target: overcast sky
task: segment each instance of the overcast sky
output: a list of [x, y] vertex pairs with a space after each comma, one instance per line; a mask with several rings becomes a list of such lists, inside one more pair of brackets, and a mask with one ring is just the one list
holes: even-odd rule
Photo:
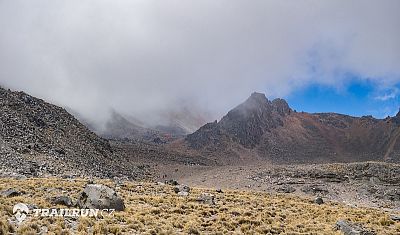
[[[357, 1], [339, 0], [324, 1], [208, 0], [158, 0], [132, 0], [128, 1], [116, 0], [66, 0], [62, 1], [52, 0], [0, 0], [0, 84], [5, 87], [25, 91], [54, 103], [74, 109], [90, 119], [101, 121], [107, 117], [108, 110], [112, 108], [124, 113], [144, 117], [155, 112], [184, 105], [210, 111], [217, 117], [242, 101], [254, 91], [264, 92], [269, 97], [289, 97], [299, 91], [311, 86], [322, 86], [341, 91], [355, 81], [367, 82], [373, 86], [369, 99], [398, 100], [398, 86], [400, 79], [400, 0]], [[312, 102], [312, 95], [308, 99], [303, 102]]]

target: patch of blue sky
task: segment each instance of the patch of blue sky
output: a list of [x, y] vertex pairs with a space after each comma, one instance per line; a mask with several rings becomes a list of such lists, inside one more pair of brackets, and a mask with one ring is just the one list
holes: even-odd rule
[[345, 114], [353, 116], [362, 116], [371, 115], [377, 118], [384, 118], [388, 116], [394, 116], [399, 111], [400, 103], [400, 84], [395, 84], [389, 87], [382, 87], [375, 81], [367, 79], [361, 79], [354, 76], [346, 79], [347, 82], [339, 87], [328, 85], [323, 85], [316, 83], [301, 88], [296, 90], [286, 97], [289, 104], [292, 108], [298, 111], [302, 111], [314, 113], [317, 112], [332, 112]]

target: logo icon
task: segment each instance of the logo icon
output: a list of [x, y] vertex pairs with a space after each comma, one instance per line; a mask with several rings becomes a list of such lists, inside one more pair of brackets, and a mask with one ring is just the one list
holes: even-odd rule
[[22, 203], [17, 203], [13, 208], [13, 212], [18, 222], [20, 223], [25, 220], [27, 216], [29, 213], [29, 209], [27, 205]]

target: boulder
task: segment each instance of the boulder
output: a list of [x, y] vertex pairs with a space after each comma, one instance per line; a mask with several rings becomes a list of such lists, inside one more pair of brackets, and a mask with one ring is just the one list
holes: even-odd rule
[[90, 209], [114, 209], [118, 211], [123, 211], [125, 208], [124, 201], [119, 197], [115, 191], [107, 186], [99, 184], [88, 184], [85, 188], [81, 194], [77, 204], [79, 208]]
[[385, 199], [392, 201], [400, 201], [400, 190], [396, 189], [398, 188], [392, 188], [394, 189], [389, 189], [384, 191], [382, 197]]
[[315, 198], [314, 202], [319, 205], [323, 204], [324, 202], [322, 198], [320, 197], [316, 197], [318, 198]]
[[71, 198], [67, 196], [59, 196], [52, 198], [51, 202], [56, 205], [64, 205], [69, 207], [73, 206], [73, 202]]
[[10, 189], [5, 190], [0, 193], [3, 197], [12, 197], [21, 195], [22, 193], [12, 188], [8, 188]]
[[190, 187], [186, 185], [181, 185], [174, 187], [174, 192], [177, 193], [181, 192], [185, 192], [189, 193], [190, 191]]
[[207, 193], [202, 193], [197, 199], [198, 202], [205, 204], [211, 205], [215, 205], [215, 196], [213, 194]]
[[282, 193], [292, 193], [296, 191], [297, 190], [293, 187], [288, 185], [284, 185], [284, 186], [277, 188], [276, 191]]
[[341, 231], [344, 235], [375, 235], [377, 234], [373, 231], [368, 230], [359, 225], [354, 224], [350, 222], [343, 220], [339, 220], [336, 224], [336, 229]]

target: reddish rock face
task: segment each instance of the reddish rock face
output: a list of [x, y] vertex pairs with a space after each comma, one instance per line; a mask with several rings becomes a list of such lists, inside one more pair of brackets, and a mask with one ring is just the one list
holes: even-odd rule
[[220, 122], [210, 123], [204, 126], [194, 133], [186, 137], [186, 141], [191, 148], [203, 151], [203, 155], [208, 155], [218, 159], [222, 163], [237, 161], [251, 161], [255, 159], [262, 159], [280, 163], [307, 163], [342, 162], [377, 160], [393, 161], [398, 162], [400, 158], [400, 143], [396, 140], [400, 134], [398, 116], [383, 120], [374, 118], [370, 116], [358, 118], [334, 113], [321, 113], [311, 114], [303, 112], [299, 113], [292, 111], [286, 101], [282, 99], [276, 99], [271, 102], [263, 94], [253, 93], [246, 101], [227, 113]]

